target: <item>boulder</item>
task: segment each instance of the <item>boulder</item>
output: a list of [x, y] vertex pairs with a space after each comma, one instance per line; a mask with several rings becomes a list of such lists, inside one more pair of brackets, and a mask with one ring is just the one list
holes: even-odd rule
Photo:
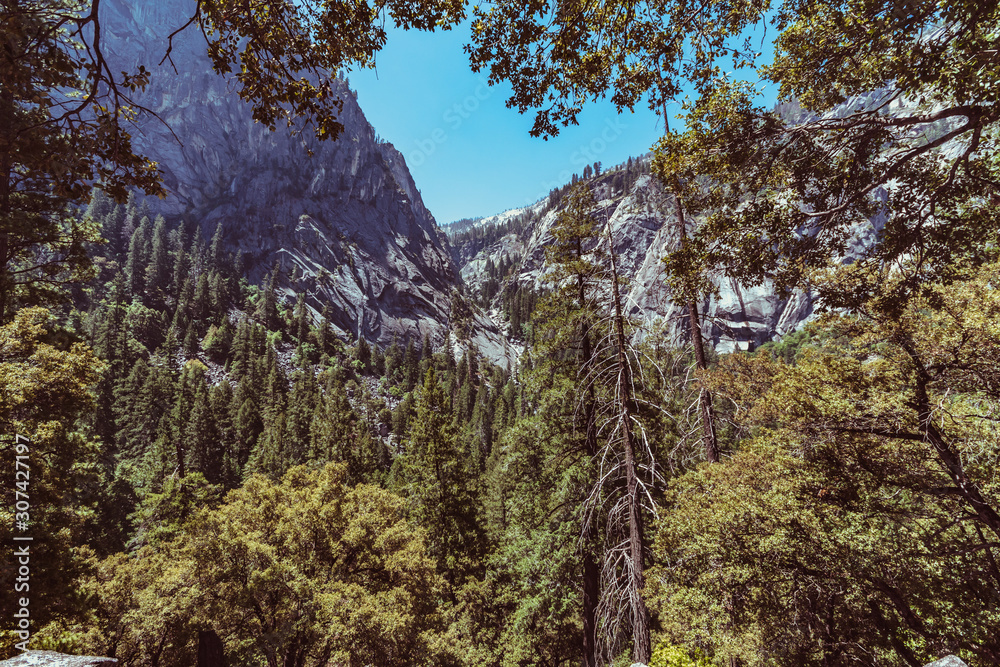
[[954, 655], [950, 655], [925, 665], [925, 667], [968, 667], [968, 665], [960, 658]]
[[69, 655], [51, 651], [32, 650], [23, 653], [13, 658], [0, 662], [3, 667], [112, 667], [118, 664], [116, 659], [102, 657]]

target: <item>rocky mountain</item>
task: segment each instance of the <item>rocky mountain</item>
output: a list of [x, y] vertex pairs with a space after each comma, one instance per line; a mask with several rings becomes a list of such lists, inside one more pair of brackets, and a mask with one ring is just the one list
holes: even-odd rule
[[[195, 8], [194, 0], [109, 0], [101, 4], [105, 49], [114, 70], [133, 71], [141, 64], [152, 72], [150, 85], [136, 99], [159, 117], [142, 117], [135, 139], [138, 149], [158, 161], [171, 196], [153, 208], [167, 217], [198, 225], [208, 237], [221, 222], [227, 249], [243, 254], [250, 281], [258, 282], [277, 266], [281, 291], [289, 298], [302, 291], [316, 313], [329, 304], [332, 323], [344, 334], [388, 345], [393, 340], [428, 335], [439, 344], [453, 323], [453, 303], [461, 281], [447, 241], [423, 203], [403, 158], [392, 145], [378, 139], [346, 81], [337, 78], [334, 87], [344, 103], [339, 119], [346, 129], [337, 141], [318, 142], [308, 130], [293, 138], [284, 127], [272, 132], [252, 120], [250, 107], [237, 97], [230, 82], [213, 72], [202, 33], [191, 27], [174, 39], [170, 63], [159, 64], [167, 48], [167, 36], [186, 21]], [[494, 323], [475, 313], [464, 313], [463, 329], [485, 355], [507, 364], [512, 356]]]
[[[593, 176], [585, 172], [597, 203], [595, 214], [610, 225], [620, 272], [630, 283], [625, 303], [632, 318], [648, 325], [663, 323], [672, 339], [679, 342], [686, 336], [687, 318], [681, 308], [672, 302], [662, 274], [662, 258], [678, 245], [677, 225], [671, 199], [649, 173], [651, 155], [647, 155]], [[544, 288], [544, 249], [552, 240], [551, 230], [560, 211], [560, 200], [570, 185], [566, 185], [530, 207], [508, 211], [495, 216], [468, 221], [453, 238], [461, 275], [472, 293], [482, 295], [497, 267], [505, 267], [506, 287], [489, 287], [496, 316], [503, 291], [517, 285], [538, 291]], [[704, 338], [719, 352], [752, 349], [800, 327], [813, 316], [814, 306], [812, 295], [799, 291], [786, 296], [779, 295], [770, 283], [747, 287], [720, 275], [713, 276], [714, 292], [699, 304]], [[885, 89], [853, 96], [823, 116], [828, 119], [867, 109], [882, 108], [884, 113], [913, 113], [922, 102], [895, 98], [887, 105]], [[886, 220], [880, 212], [870, 219], [857, 221], [842, 260], [846, 261], [861, 256], [876, 240]], [[774, 110], [792, 125], [815, 117], [788, 101]], [[956, 126], [957, 120], [941, 120], [921, 126], [915, 131], [937, 138]], [[944, 158], [955, 159], [965, 147], [961, 142], [951, 141], [937, 149]], [[874, 196], [886, 197], [885, 189], [877, 189]]]
[[[640, 159], [593, 177], [589, 181], [598, 204], [595, 214], [610, 225], [619, 271], [629, 281], [626, 303], [630, 317], [648, 325], [664, 323], [675, 340], [683, 338], [687, 321], [680, 307], [672, 302], [663, 277], [661, 260], [678, 242], [676, 222], [667, 196], [649, 174], [649, 159]], [[507, 290], [512, 283], [539, 291], [545, 288], [544, 272], [545, 248], [552, 240], [551, 230], [559, 214], [562, 192], [555, 192], [534, 205], [476, 221], [478, 242], [468, 231], [455, 237], [456, 253], [461, 262], [460, 272], [470, 292], [482, 294], [490, 275], [489, 267], [510, 266]], [[703, 318], [703, 334], [719, 353], [756, 347], [793, 330], [809, 319], [813, 311], [812, 299], [804, 292], [781, 298], [769, 285], [746, 287], [726, 279], [715, 278], [717, 294], [708, 297], [699, 305]], [[867, 232], [859, 227], [858, 238], [864, 238]], [[488, 234], [491, 227], [501, 233]]]

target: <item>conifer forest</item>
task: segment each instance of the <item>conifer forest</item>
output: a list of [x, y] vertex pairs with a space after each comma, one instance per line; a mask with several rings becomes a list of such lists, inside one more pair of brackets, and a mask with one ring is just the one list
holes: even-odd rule
[[[123, 667], [319, 667], [381, 665], [652, 667], [919, 667], [953, 654], [972, 667], [1000, 666], [1000, 3], [989, 0], [629, 0], [467, 3], [462, 0], [0, 0], [0, 542], [0, 661], [38, 650], [114, 658]], [[468, 30], [464, 56], [472, 70], [507, 92], [509, 112], [527, 114], [539, 150], [599, 100], [660, 115], [661, 139], [621, 164], [592, 163], [524, 209], [437, 226], [402, 155], [367, 123], [345, 73], [370, 66], [394, 33]], [[762, 83], [773, 87], [777, 101], [761, 102]]]

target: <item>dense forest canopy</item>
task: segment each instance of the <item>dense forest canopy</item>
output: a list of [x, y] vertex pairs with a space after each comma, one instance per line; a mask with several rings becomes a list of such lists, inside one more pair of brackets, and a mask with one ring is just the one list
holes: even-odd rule
[[[662, 276], [684, 316], [685, 341], [629, 318], [613, 231], [595, 194], [599, 163], [530, 211], [495, 227], [457, 228], [454, 240], [477, 250], [554, 216], [539, 290], [515, 282], [511, 262], [492, 266], [474, 302], [500, 311], [525, 353], [512, 371], [494, 367], [470, 344], [411, 337], [385, 347], [335, 336], [326, 315], [279, 294], [279, 265], [258, 285], [247, 280], [242, 261], [197, 222], [155, 216], [143, 194], [163, 194], [154, 161], [131, 150], [129, 93], [148, 84], [148, 72], [112, 73], [103, 59], [98, 1], [3, 2], [0, 59], [0, 452], [11, 467], [30, 451], [30, 480], [11, 477], [3, 485], [0, 650], [7, 657], [25, 646], [106, 655], [133, 666], [193, 664], [201, 635], [216, 634], [231, 664], [296, 667], [356, 664], [539, 665], [919, 665], [951, 652], [979, 665], [1000, 663], [1000, 432], [1000, 223], [1000, 31], [998, 3], [875, 0], [758, 2], [490, 2], [474, 8], [472, 65], [513, 84], [512, 107], [538, 110], [534, 132], [552, 135], [591, 99], [607, 95], [626, 109], [644, 98], [656, 108], [693, 86], [677, 131], [666, 131], [650, 159], [609, 178], [626, 190], [647, 170], [667, 193], [659, 206], [677, 241]], [[336, 106], [321, 75], [347, 63], [366, 64], [385, 41], [385, 17], [417, 29], [447, 28], [465, 16], [465, 3], [204, 2], [177, 23], [205, 30], [216, 70], [235, 77], [259, 122], [308, 118], [317, 135], [337, 138]], [[754, 351], [718, 355], [703, 341], [700, 305], [717, 277], [814, 291], [824, 311], [800, 331]], [[730, 63], [780, 85], [779, 109], [758, 108], [753, 87], [725, 74]], [[766, 22], [778, 32], [772, 64], [758, 67], [745, 31]], [[14, 537], [32, 534], [30, 581], [19, 581]], [[843, 260], [861, 222], [878, 232], [848, 263]], [[30, 599], [30, 624], [19, 625], [20, 596]]]

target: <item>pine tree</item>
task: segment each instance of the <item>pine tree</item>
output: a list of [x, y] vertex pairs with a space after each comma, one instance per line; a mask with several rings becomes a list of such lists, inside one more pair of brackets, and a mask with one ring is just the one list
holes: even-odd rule
[[[220, 326], [211, 325], [201, 347], [209, 358], [218, 363], [222, 362], [229, 358], [230, 352], [233, 347], [234, 341], [234, 334], [232, 326], [228, 317], [223, 316], [222, 323]], [[235, 371], [232, 375], [236, 376]]]
[[124, 236], [125, 209], [120, 205], [114, 205], [104, 219], [102, 225], [104, 238], [108, 241], [107, 252], [108, 256], [115, 261], [120, 263], [125, 253], [128, 244]]
[[191, 249], [189, 253], [190, 265], [190, 270], [197, 274], [200, 274], [208, 269], [208, 252], [205, 246], [205, 241], [200, 227], [196, 227], [192, 239]]
[[222, 453], [222, 477], [220, 481], [224, 488], [229, 489], [237, 487], [242, 478], [242, 463], [238, 462], [236, 457], [237, 447], [236, 429], [232, 419], [233, 405], [235, 395], [231, 384], [227, 381], [222, 381], [211, 388], [210, 398], [212, 417], [219, 440], [219, 448]]
[[429, 551], [439, 561], [447, 579], [454, 586], [459, 586], [482, 567], [484, 536], [478, 522], [472, 476], [467, 468], [468, 454], [461, 446], [452, 425], [449, 406], [434, 371], [430, 369], [417, 396], [416, 413], [404, 454], [397, 458], [393, 475], [400, 490], [411, 501], [414, 519], [429, 530]]
[[143, 217], [139, 225], [131, 235], [125, 267], [126, 286], [130, 294], [137, 294], [141, 293], [145, 285], [146, 268], [149, 260], [150, 252], [150, 222], [148, 217]]
[[372, 372], [377, 377], [384, 377], [386, 373], [385, 366], [385, 355], [380, 347], [377, 344], [373, 346], [372, 359]]
[[198, 386], [204, 384], [204, 366], [197, 361], [186, 363], [177, 381], [172, 406], [161, 418], [158, 430], [158, 437], [145, 462], [149, 488], [158, 491], [167, 477], [184, 478], [188, 471], [187, 464], [189, 449], [187, 437], [188, 425]]
[[289, 465], [297, 465], [305, 462], [309, 457], [311, 446], [311, 439], [310, 435], [312, 423], [319, 403], [319, 390], [311, 368], [304, 364], [293, 376], [292, 388], [288, 398], [287, 419], [288, 439], [285, 456]]
[[189, 324], [192, 320], [192, 314], [196, 280], [193, 274], [189, 273], [186, 277], [179, 293], [172, 326], [182, 332], [186, 332]]
[[121, 228], [120, 246], [123, 251], [127, 251], [132, 236], [139, 225], [138, 206], [135, 191], [131, 191], [128, 196], [126, 203], [122, 209], [123, 217]]
[[297, 343], [300, 347], [307, 342], [310, 328], [310, 318], [309, 309], [305, 301], [305, 293], [299, 293], [297, 297], [294, 313], [295, 322], [294, 327], [294, 331]]
[[265, 421], [263, 430], [249, 459], [246, 468], [246, 472], [264, 475], [274, 480], [280, 479], [290, 466], [288, 447], [288, 434], [286, 426], [286, 415], [283, 411], [275, 414]]
[[433, 363], [433, 351], [430, 339], [429, 334], [424, 334], [420, 357], [419, 372], [421, 377], [425, 376], [427, 371]]
[[446, 335], [443, 351], [444, 359], [444, 369], [446, 376], [448, 376], [454, 373], [456, 368], [456, 364], [454, 356], [453, 341], [450, 330]]
[[480, 470], [482, 470], [493, 449], [494, 433], [493, 425], [494, 413], [494, 397], [485, 383], [479, 387], [476, 397], [476, 402], [470, 422], [473, 426], [475, 442], [477, 443], [476, 452]]
[[176, 356], [180, 349], [180, 344], [177, 339], [177, 329], [173, 326], [168, 326], [166, 337], [162, 350], [168, 366], [173, 368]]
[[188, 324], [183, 343], [182, 349], [187, 358], [192, 358], [196, 357], [200, 348], [198, 337], [196, 333], [196, 326], [194, 321], [192, 321]]
[[195, 287], [191, 303], [191, 312], [193, 320], [199, 323], [199, 330], [208, 321], [212, 314], [212, 301], [210, 285], [210, 277], [208, 273], [202, 272], [198, 277]]
[[216, 271], [211, 274], [210, 300], [211, 306], [211, 312], [216, 314], [223, 318], [229, 309], [229, 305], [230, 297], [227, 282], [220, 272]]
[[279, 316], [277, 304], [276, 285], [278, 267], [277, 264], [269, 277], [266, 283], [257, 308], [256, 316], [261, 323], [270, 331], [274, 331], [279, 329]]
[[227, 468], [235, 479], [241, 480], [252, 453], [256, 449], [260, 436], [264, 429], [260, 406], [255, 400], [250, 380], [246, 379], [237, 386], [232, 400], [230, 413], [233, 425], [235, 446], [230, 454], [230, 462]]
[[328, 304], [325, 304], [321, 314], [321, 318], [316, 330], [316, 343], [321, 357], [320, 361], [323, 362], [328, 355], [331, 344], [332, 333], [330, 329], [329, 318], [330, 310]]
[[263, 395], [263, 410], [266, 419], [274, 416], [285, 411], [288, 388], [288, 381], [284, 371], [278, 361], [276, 348], [272, 345], [268, 344], [266, 348], [266, 353], [264, 358], [260, 360], [260, 371], [256, 377], [264, 378]]
[[224, 269], [223, 254], [223, 230], [222, 221], [218, 222], [212, 238], [209, 250], [209, 261], [211, 270], [221, 273]]
[[[114, 401], [114, 389], [117, 383], [124, 379], [130, 368], [128, 346], [129, 334], [126, 324], [126, 299], [127, 283], [123, 272], [117, 272], [108, 295], [101, 309], [101, 316], [95, 336], [95, 349], [101, 357], [108, 362], [109, 367], [102, 377], [97, 388], [97, 404], [94, 416], [94, 428], [107, 447], [108, 456], [112, 458], [116, 432], [115, 418], [112, 408]], [[105, 464], [112, 465], [112, 459], [106, 457]]]
[[175, 232], [173, 248], [174, 260], [171, 283], [171, 292], [175, 297], [179, 299], [186, 281], [189, 265], [186, 247], [186, 239], [183, 227], [179, 227]]
[[151, 256], [145, 272], [145, 288], [149, 296], [156, 302], [161, 302], [170, 286], [171, 272], [171, 265], [167, 245], [167, 238], [166, 223], [163, 217], [158, 215], [156, 218], [151, 246]]
[[151, 411], [154, 407], [149, 400], [148, 387], [150, 368], [148, 363], [144, 357], [140, 357], [134, 364], [127, 378], [118, 384], [115, 389], [113, 411], [117, 428], [116, 439], [120, 460], [133, 461], [142, 458], [151, 443], [155, 425], [159, 418], [152, 419]]
[[119, 424], [126, 449], [120, 450], [120, 461], [130, 469], [127, 476], [135, 488], [150, 488], [157, 470], [148, 466], [157, 441], [163, 433], [161, 429], [169, 415], [171, 404], [177, 391], [177, 382], [171, 367], [163, 357], [155, 356], [150, 360], [148, 373], [138, 396], [126, 395], [124, 390], [118, 398], [122, 403]]
[[[91, 195], [91, 198], [86, 210], [85, 217], [89, 217], [95, 221], [103, 224], [114, 210], [115, 204], [106, 194], [102, 189], [94, 189]], [[108, 236], [104, 234], [104, 238], [107, 240]], [[105, 227], [104, 232], [108, 231]]]
[[462, 385], [458, 391], [455, 406], [455, 416], [457, 421], [460, 425], [467, 423], [471, 420], [473, 411], [475, 407], [475, 401], [477, 392], [476, 387], [473, 383], [466, 381]]
[[222, 482], [224, 478], [225, 452], [217, 424], [215, 411], [211, 403], [209, 389], [203, 381], [195, 386], [190, 418], [184, 430], [184, 436], [188, 450], [188, 470], [201, 473], [210, 483], [217, 484]]
[[362, 373], [368, 373], [371, 368], [371, 348], [368, 343], [364, 338], [359, 338], [356, 353], [356, 357], [361, 366]]
[[348, 400], [344, 386], [330, 376], [311, 427], [311, 456], [318, 461], [339, 461], [347, 464], [347, 478], [350, 483], [379, 482], [384, 479], [385, 453], [379, 442], [372, 437]]
[[251, 369], [251, 360], [254, 353], [252, 347], [251, 330], [254, 325], [248, 318], [241, 318], [237, 325], [232, 345], [231, 354], [232, 361], [230, 367], [231, 376], [238, 382], [245, 378]]
[[395, 434], [401, 438], [407, 437], [411, 423], [415, 414], [415, 406], [412, 392], [406, 392], [392, 413], [392, 429]]
[[[598, 478], [592, 462], [598, 455], [597, 387], [580, 381], [590, 374], [585, 369], [595, 361], [595, 341], [601, 337], [596, 329], [601, 319], [598, 301], [600, 284], [605, 280], [601, 267], [604, 257], [597, 243], [598, 225], [592, 214], [594, 200], [586, 183], [570, 191], [552, 229], [554, 241], [546, 249], [546, 260], [554, 290], [542, 300], [538, 317], [542, 331], [538, 347], [522, 361], [524, 384], [530, 408], [519, 418], [519, 399], [514, 383], [506, 382], [491, 419], [505, 434], [503, 448], [493, 449], [488, 465], [494, 497], [514, 539], [512, 548], [527, 552], [524, 558], [511, 564], [518, 577], [537, 578], [533, 558], [540, 543], [564, 560], [555, 573], [568, 568], [576, 574], [572, 601], [549, 595], [536, 600], [525, 594], [527, 605], [572, 605], [579, 615], [581, 631], [573, 629], [568, 650], [581, 653], [583, 665], [592, 667], [598, 663], [598, 609], [601, 575], [600, 563], [603, 516], [587, 521], [586, 500]], [[533, 530], [529, 545], [519, 544], [526, 530]], [[534, 306], [519, 298], [519, 311]], [[568, 536], [575, 548], [569, 549]]]
[[402, 367], [403, 363], [403, 355], [395, 335], [392, 342], [386, 352], [385, 359], [385, 377], [392, 383], [396, 384], [400, 383], [403, 379]]
[[[584, 553], [584, 653], [588, 664], [593, 664], [592, 653], [595, 649], [597, 568], [594, 561], [596, 536], [588, 529], [602, 523], [606, 528], [601, 597], [604, 601], [604, 639], [613, 647], [617, 643], [618, 624], [627, 618], [628, 628], [620, 628], [631, 637], [634, 661], [648, 662], [651, 649], [649, 614], [641, 594], [644, 584], [644, 500], [648, 495], [652, 451], [639, 445], [636, 386], [642, 386], [634, 371], [637, 357], [629, 346], [610, 224], [604, 224], [606, 238], [592, 213], [596, 205], [588, 185], [584, 183], [570, 191], [566, 206], [552, 232], [556, 240], [546, 254], [549, 262], [556, 265], [550, 279], [557, 282], [557, 290], [549, 304], [551, 310], [543, 319], [563, 328], [561, 336], [579, 350], [577, 375], [588, 378], [577, 401], [584, 423], [579, 426], [585, 435], [585, 450], [590, 458], [600, 462], [596, 477], [592, 472], [584, 512], [584, 536], [592, 548]], [[598, 348], [594, 330], [599, 321], [611, 326], [600, 339], [606, 342]], [[617, 503], [622, 511], [612, 511], [608, 503]], [[598, 446], [597, 433], [608, 434]], [[560, 333], [556, 332], [548, 338], [558, 342]], [[606, 244], [607, 253], [598, 252], [602, 244]], [[597, 414], [605, 415], [598, 425]]]
[[411, 391], [416, 385], [420, 378], [419, 373], [419, 357], [412, 339], [408, 339], [403, 362], [403, 367], [404, 387], [405, 391]]

